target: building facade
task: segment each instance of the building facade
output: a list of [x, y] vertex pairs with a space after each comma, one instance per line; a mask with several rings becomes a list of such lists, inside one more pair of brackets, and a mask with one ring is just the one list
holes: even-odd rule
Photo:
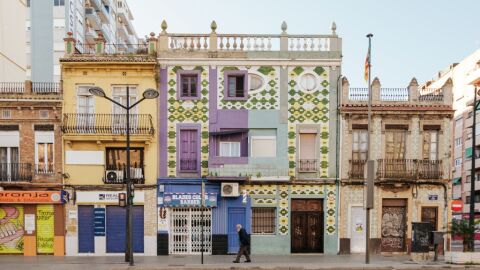
[[451, 185], [450, 181], [451, 121], [453, 116], [452, 103], [452, 84], [450, 80], [437, 88], [420, 89], [416, 80], [412, 80], [407, 88], [382, 88], [377, 77], [372, 81], [372, 111], [371, 142], [368, 146], [368, 88], [350, 88], [347, 79], [343, 77], [341, 95], [341, 176], [340, 253], [360, 253], [365, 252], [366, 213], [363, 207], [364, 200], [365, 165], [368, 153], [375, 164], [374, 208], [371, 212], [370, 248], [376, 253], [405, 253], [410, 252], [413, 222], [430, 222], [432, 231], [445, 231], [450, 218]]
[[27, 81], [23, 83], [0, 83], [0, 228], [2, 232], [0, 239], [0, 254], [22, 254], [26, 256], [35, 256], [39, 254], [52, 254], [61, 257], [64, 253], [64, 203], [67, 197], [62, 188], [62, 140], [61, 135], [62, 91], [59, 84], [51, 83], [34, 83]]
[[282, 23], [282, 33], [278, 35], [257, 35], [221, 34], [216, 32], [217, 24], [212, 22], [210, 34], [167, 34], [167, 25], [164, 21], [158, 40], [158, 54], [160, 86], [159, 120], [158, 235], [158, 254], [196, 254], [202, 251], [201, 225], [204, 224], [204, 251], [208, 254], [223, 254], [236, 252], [239, 245], [235, 225], [242, 224], [251, 236], [251, 250], [253, 254], [283, 254], [313, 252], [336, 254], [338, 250], [338, 190], [336, 168], [337, 82], [341, 72], [341, 39], [337, 36], [335, 24], [332, 25], [332, 33], [327, 35], [287, 35], [287, 24]]
[[157, 173], [157, 117], [156, 112], [157, 100], [146, 99], [130, 110], [131, 155], [130, 168], [126, 164], [126, 110], [108, 100], [90, 94], [89, 89], [94, 86], [102, 87], [108, 97], [125, 106], [128, 99], [131, 104], [141, 100], [143, 91], [150, 88], [157, 89], [156, 72], [156, 58], [151, 54], [138, 54], [126, 56], [109, 54], [105, 49], [103, 41], [96, 45], [97, 54], [79, 53], [75, 49], [75, 39], [70, 36], [66, 41], [67, 55], [61, 59], [63, 85], [65, 90], [64, 109], [62, 126], [64, 150], [63, 157], [65, 180], [65, 187], [73, 198], [66, 206], [66, 255], [112, 255], [125, 252], [125, 232], [126, 208], [119, 206], [119, 194], [125, 192], [125, 179], [128, 169], [135, 185], [133, 213], [133, 230], [134, 242], [133, 249], [136, 254], [156, 255], [157, 193], [156, 185]]
[[[26, 74], [25, 35], [20, 34], [24, 32], [24, 24], [26, 17], [26, 1], [22, 0], [18, 0], [16, 1], [4, 1], [0, 2], [0, 25], [3, 25], [0, 29], [0, 82], [14, 81], [19, 82], [23, 82], [26, 78]], [[12, 12], [13, 9], [17, 12]]]
[[76, 49], [83, 53], [92, 53], [94, 49], [95, 39], [102, 35], [106, 42], [106, 52], [133, 53], [139, 48], [145, 49], [137, 37], [132, 24], [133, 17], [125, 0], [27, 0], [26, 38], [27, 78], [37, 82], [59, 82], [61, 75], [59, 59], [64, 56], [65, 50], [63, 40], [67, 33], [71, 32], [76, 41]]
[[[480, 115], [477, 110], [476, 123], [476, 146], [472, 147], [473, 106], [474, 98], [474, 93], [479, 89], [480, 71], [480, 49], [473, 53], [458, 63], [454, 63], [444, 70], [438, 72], [435, 78], [426, 82], [422, 87], [427, 88], [435, 88], [449, 80], [453, 82], [453, 108], [455, 112], [452, 122], [453, 133], [451, 140], [453, 141], [452, 156], [451, 162], [453, 171], [452, 179], [453, 187], [452, 199], [462, 201], [463, 205], [463, 210], [452, 214], [455, 219], [469, 218], [470, 210], [471, 180], [472, 157], [475, 157], [475, 177], [475, 182], [480, 181], [480, 164], [476, 160], [479, 156], [480, 134]], [[474, 208], [476, 216], [480, 214], [480, 187], [476, 182], [475, 187], [474, 196], [475, 204]], [[453, 248], [457, 247], [461, 248], [461, 241], [455, 241], [452, 245]], [[477, 235], [475, 239], [480, 241], [480, 235]]]

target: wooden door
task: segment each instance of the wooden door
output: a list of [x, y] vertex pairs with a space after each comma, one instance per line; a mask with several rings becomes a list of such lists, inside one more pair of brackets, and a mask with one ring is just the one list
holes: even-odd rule
[[292, 253], [323, 252], [323, 221], [322, 200], [292, 200], [292, 222], [291, 224], [292, 228], [291, 249]]

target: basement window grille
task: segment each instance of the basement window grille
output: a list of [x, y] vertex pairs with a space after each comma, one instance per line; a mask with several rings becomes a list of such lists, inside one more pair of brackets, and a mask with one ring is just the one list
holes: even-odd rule
[[2, 110], [1, 115], [2, 119], [10, 119], [12, 115], [11, 112], [11, 110]]

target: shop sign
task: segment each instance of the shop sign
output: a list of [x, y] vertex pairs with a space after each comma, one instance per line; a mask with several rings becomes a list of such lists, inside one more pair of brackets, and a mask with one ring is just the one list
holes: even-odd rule
[[[163, 199], [163, 206], [176, 207], [200, 207], [202, 203], [201, 197], [201, 193], [164, 193]], [[206, 193], [204, 198], [205, 202], [205, 207], [217, 207], [217, 193]], [[162, 200], [159, 200], [161, 204]]]
[[66, 193], [65, 191], [13, 191], [5, 190], [0, 192], [0, 203], [10, 203], [31, 204], [58, 204], [65, 203]]
[[[121, 191], [80, 191], [76, 193], [76, 202], [82, 204], [113, 204], [118, 205], [119, 199], [118, 200], [119, 194], [123, 192]], [[140, 203], [144, 203], [144, 191], [136, 191], [134, 198], [134, 204]]]
[[97, 236], [105, 236], [105, 208], [94, 208], [94, 235]]

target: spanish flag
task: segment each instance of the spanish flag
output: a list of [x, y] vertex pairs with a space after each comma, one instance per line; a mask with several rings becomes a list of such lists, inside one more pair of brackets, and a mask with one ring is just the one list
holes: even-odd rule
[[366, 58], [365, 63], [364, 78], [367, 83], [368, 81], [370, 69], [370, 64], [371, 44], [369, 40], [369, 45], [367, 54]]

